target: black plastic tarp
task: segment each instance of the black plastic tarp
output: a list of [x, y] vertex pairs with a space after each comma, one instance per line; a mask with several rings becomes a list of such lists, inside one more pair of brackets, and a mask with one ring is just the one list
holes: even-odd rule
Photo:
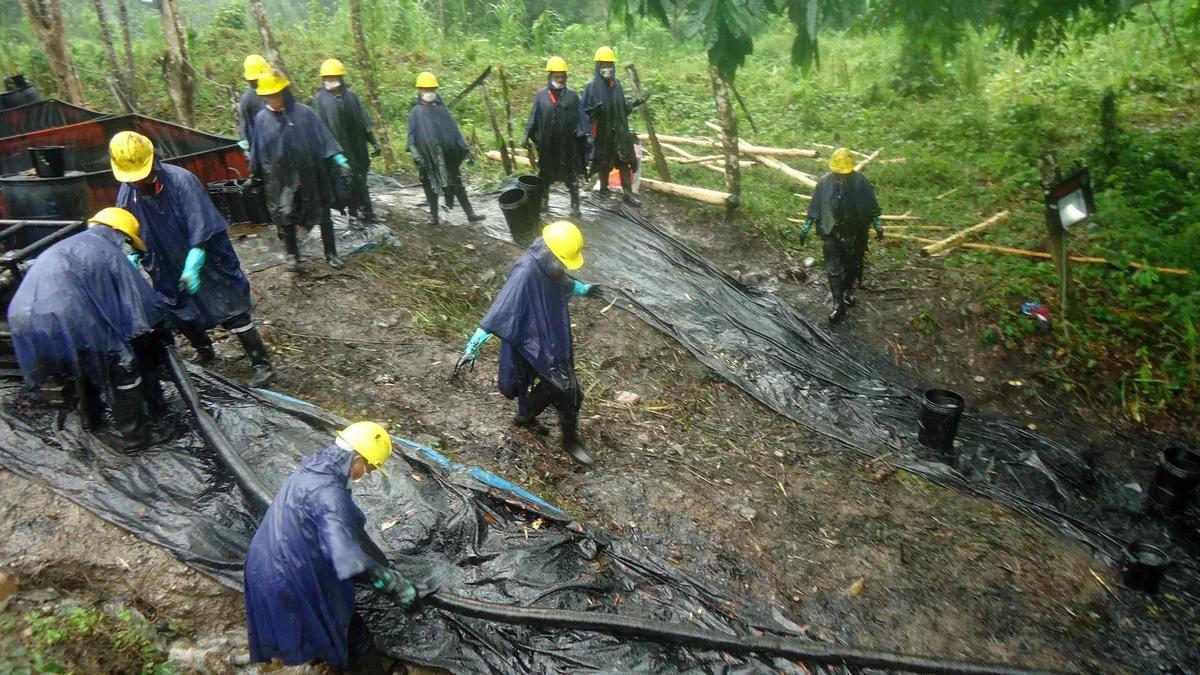
[[[637, 546], [582, 527], [553, 506], [483, 470], [458, 466], [430, 449], [401, 439], [390, 463], [391, 480], [375, 475], [354, 486], [355, 498], [368, 516], [368, 530], [397, 567], [418, 578], [436, 577], [445, 592], [491, 602], [633, 616], [693, 625], [734, 635], [802, 636], [803, 630], [772, 609], [723, 592], [734, 582], [717, 578], [695, 579]], [[104, 518], [173, 553], [190, 566], [240, 591], [242, 562], [258, 518], [230, 475], [195, 432], [134, 457], [114, 451], [80, 429], [78, 415], [24, 404], [18, 382], [0, 383], [0, 466], [41, 483]], [[358, 600], [379, 645], [397, 658], [460, 672], [805, 672], [785, 659], [744, 657], [586, 632], [497, 624], [426, 606], [405, 614], [385, 597], [364, 589]], [[343, 420], [295, 399], [252, 391], [201, 369], [192, 369], [192, 378], [204, 406], [272, 493], [307, 454], [324, 447]], [[182, 401], [173, 399], [180, 420], [184, 418]], [[814, 667], [814, 672], [848, 672]]]

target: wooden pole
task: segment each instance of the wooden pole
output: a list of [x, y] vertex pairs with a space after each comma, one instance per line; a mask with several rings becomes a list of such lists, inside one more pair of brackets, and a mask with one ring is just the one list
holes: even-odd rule
[[[656, 134], [661, 144], [670, 143], [710, 148], [723, 149], [723, 143], [711, 139], [687, 137], [665, 134]], [[754, 152], [763, 155], [786, 157], [795, 157], [814, 158], [818, 156], [817, 151], [797, 148], [781, 148], [753, 145]], [[741, 141], [741, 148], [743, 152], [748, 152], [746, 141]], [[646, 134], [642, 133], [637, 136], [643, 140], [649, 139]]]
[[726, 206], [732, 197], [731, 193], [660, 181], [643, 177], [639, 180], [641, 186], [654, 191], [661, 192], [719, 206]]
[[[641, 116], [646, 127], [646, 134], [650, 140], [651, 148], [658, 173], [663, 180], [668, 182], [672, 181], [666, 159], [662, 153], [656, 133], [651, 113], [647, 102], [643, 102], [640, 107]], [[640, 98], [644, 96], [635, 64], [629, 63], [626, 67], [636, 97]]]
[[[1056, 257], [1053, 253], [993, 245], [974, 242], [965, 242], [958, 245], [963, 248], [986, 251], [1003, 254], [1055, 261]], [[1185, 269], [1160, 267], [1133, 262], [1129, 262], [1128, 266], [1135, 269], [1151, 269], [1159, 273], [1181, 276], [1191, 276], [1193, 271]], [[1070, 261], [1078, 263], [1107, 265], [1118, 268], [1122, 267], [1102, 257], [1090, 256], [1069, 256]], [[938, 240], [903, 234], [891, 234], [889, 238], [909, 240], [924, 244], [935, 244]]]
[[125, 62], [127, 90], [126, 95], [129, 103], [136, 108], [137, 103], [136, 80], [130, 24], [126, 0], [118, 0], [118, 11], [119, 21], [121, 25]]
[[485, 106], [486, 111], [489, 117], [494, 134], [497, 147], [498, 147], [505, 172], [509, 175], [513, 175], [514, 171], [513, 161], [508, 151], [508, 146], [502, 133], [491, 101], [487, 91], [486, 83], [480, 82], [479, 87]]
[[946, 238], [923, 247], [923, 254], [928, 255], [941, 255], [953, 248], [969, 237], [994, 225], [1005, 220], [1009, 217], [1009, 211], [1004, 210], [978, 224], [959, 231]]
[[[1055, 214], [1047, 207], [1045, 211], [1045, 227], [1058, 274], [1060, 314], [1066, 320], [1061, 323], [1065, 329], [1074, 317], [1074, 310], [1071, 292], [1072, 287], [1070, 265], [1071, 261], [1065, 239], [1066, 233], [1061, 227]], [[1061, 172], [1056, 155], [1052, 152], [1047, 152], [1040, 158], [1039, 165], [1043, 194], [1047, 196], [1052, 185], [1061, 180]]]
[[715, 64], [710, 61], [709, 70], [712, 83], [717, 114], [721, 122], [719, 129], [721, 132], [722, 146], [725, 156], [725, 189], [731, 196], [725, 203], [727, 221], [731, 220], [735, 211], [739, 207], [741, 182], [741, 169], [739, 161], [739, 151], [740, 145], [737, 118], [730, 101], [727, 82]]
[[860, 171], [869, 163], [879, 156], [882, 151], [882, 148], [879, 148], [865, 158], [858, 162], [855, 166], [855, 171]]
[[498, 68], [505, 113], [507, 139], [510, 155], [516, 153], [514, 129], [513, 125], [511, 86], [504, 67], [501, 64]]
[[350, 18], [356, 58], [375, 124], [374, 129], [380, 143], [385, 169], [389, 173], [396, 170], [397, 165], [376, 85], [373, 69], [373, 64], [367, 43], [362, 15], [361, 0], [350, 0]]

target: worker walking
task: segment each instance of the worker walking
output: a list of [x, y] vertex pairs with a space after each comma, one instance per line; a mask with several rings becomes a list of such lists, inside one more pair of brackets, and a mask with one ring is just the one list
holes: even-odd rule
[[247, 82], [247, 88], [242, 94], [237, 107], [238, 126], [238, 146], [249, 156], [253, 133], [255, 116], [262, 107], [263, 103], [256, 90], [258, 80], [264, 72], [269, 71], [270, 67], [265, 58], [257, 54], [250, 54], [244, 60], [243, 64], [244, 78]]
[[592, 152], [591, 174], [600, 176], [600, 196], [607, 197], [610, 192], [608, 182], [610, 173], [614, 168], [618, 170], [622, 187], [624, 202], [633, 206], [640, 206], [641, 202], [633, 193], [632, 173], [638, 164], [634, 149], [634, 137], [629, 127], [628, 118], [632, 110], [646, 101], [646, 97], [631, 101], [625, 97], [615, 70], [616, 55], [611, 48], [604, 46], [597, 50], [594, 57], [595, 67], [594, 78], [585, 89], [582, 104], [591, 122]]
[[154, 288], [166, 303], [175, 324], [196, 350], [198, 364], [207, 365], [217, 358], [212, 341], [207, 332], [219, 324], [235, 335], [249, 358], [253, 369], [250, 386], [263, 387], [273, 380], [274, 370], [262, 339], [251, 318], [250, 287], [227, 233], [228, 226], [197, 177], [181, 167], [156, 161], [151, 140], [133, 131], [123, 131], [112, 137], [109, 147], [112, 173], [122, 183], [116, 204], [132, 213], [142, 225], [145, 253], [139, 261], [149, 274]]
[[589, 466], [593, 462], [578, 434], [578, 419], [583, 397], [575, 373], [572, 330], [568, 302], [572, 297], [590, 295], [595, 287], [573, 279], [565, 272], [579, 270], [583, 264], [583, 236], [577, 226], [567, 221], [557, 221], [547, 226], [510, 269], [506, 282], [469, 341], [455, 368], [456, 374], [469, 364], [472, 368], [483, 345], [493, 334], [500, 337], [499, 388], [504, 397], [518, 399], [518, 414], [513, 420], [515, 425], [541, 429], [536, 417], [552, 404], [558, 413], [562, 448], [578, 463]]
[[853, 157], [847, 148], [841, 147], [832, 153], [829, 163], [831, 171], [819, 180], [812, 197], [801, 236], [802, 247], [815, 223], [823, 241], [824, 262], [834, 308], [829, 317], [830, 322], [837, 323], [845, 317], [846, 310], [856, 304], [855, 285], [861, 282], [864, 257], [868, 247], [869, 227], [874, 227], [878, 239], [883, 239], [883, 227], [879, 217], [881, 213], [872, 185], [864, 175], [856, 171]]
[[[168, 316], [166, 307], [126, 256], [140, 255], [145, 249], [137, 219], [126, 210], [109, 207], [89, 218], [87, 230], [56, 243], [40, 254], [16, 290], [7, 310], [8, 327], [21, 373], [30, 389], [70, 391], [73, 385], [85, 426], [111, 438], [123, 449], [134, 449], [166, 439], [170, 429], [157, 424], [167, 410], [158, 378], [165, 342], [170, 340], [169, 332], [157, 329]], [[112, 415], [111, 429], [102, 430], [106, 399]]]
[[416, 601], [416, 588], [388, 565], [384, 555], [365, 532], [365, 514], [352, 502], [351, 485], [376, 470], [387, 476], [383, 467], [392, 451], [391, 438], [381, 426], [372, 422], [357, 422], [340, 431], [332, 444], [305, 459], [297, 471], [284, 482], [250, 543], [244, 567], [244, 597], [251, 661], [266, 662], [277, 658], [289, 666], [318, 660], [336, 671], [383, 672], [376, 659], [368, 626], [356, 611], [355, 582], [362, 582], [393, 596], [403, 608]]
[[408, 119], [408, 151], [412, 156], [420, 175], [420, 179], [430, 206], [433, 225], [439, 223], [438, 195], [444, 196], [447, 208], [451, 207], [456, 196], [470, 222], [485, 220], [485, 216], [474, 213], [462, 183], [461, 164], [465, 161], [473, 163], [467, 143], [438, 93], [438, 81], [433, 73], [423, 71], [416, 80], [418, 95]]
[[579, 95], [567, 87], [568, 70], [566, 60], [555, 55], [546, 62], [547, 86], [536, 94], [526, 125], [524, 145], [537, 145], [538, 172], [544, 183], [541, 210], [548, 210], [550, 183], [562, 181], [570, 194], [571, 216], [581, 216], [578, 176], [586, 173], [586, 162], [589, 139], [588, 124]]
[[[350, 204], [351, 216], [367, 222], [375, 222], [375, 217], [368, 192], [367, 181], [371, 157], [381, 154], [381, 148], [372, 131], [373, 122], [359, 98], [345, 83], [346, 70], [342, 62], [335, 59], [326, 59], [321, 66], [322, 89], [313, 96], [311, 106], [329, 129], [347, 157], [351, 171], [350, 182]], [[368, 143], [372, 153], [368, 156]]]
[[257, 92], [264, 100], [264, 108], [256, 115], [251, 157], [251, 171], [264, 179], [269, 209], [278, 235], [285, 245], [287, 270], [298, 270], [300, 259], [297, 228], [319, 226], [326, 261], [331, 267], [339, 268], [344, 264], [338, 255], [330, 210], [336, 200], [334, 180], [348, 180], [352, 172], [349, 162], [329, 129], [312, 108], [296, 100], [289, 80], [276, 70], [262, 74], [258, 81]]

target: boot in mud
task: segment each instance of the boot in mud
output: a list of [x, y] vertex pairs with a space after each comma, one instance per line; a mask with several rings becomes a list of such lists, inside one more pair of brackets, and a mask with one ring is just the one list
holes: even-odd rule
[[834, 306], [834, 311], [829, 315], [828, 319], [831, 324], [836, 324], [845, 319], [847, 307], [845, 303], [840, 277], [829, 275], [829, 284]]
[[593, 458], [587, 452], [578, 434], [578, 411], [569, 413], [560, 411], [559, 416], [562, 449], [577, 463], [583, 466], [592, 466], [594, 462]]
[[623, 197], [623, 202], [628, 205], [635, 207], [641, 207], [642, 201], [633, 194], [632, 187], [632, 174], [630, 168], [623, 168], [619, 170], [622, 187]]
[[568, 189], [570, 196], [570, 215], [575, 218], [581, 218], [580, 201], [580, 189], [578, 185], [573, 183], [568, 183]]
[[549, 428], [542, 423], [536, 416], [529, 416], [515, 415], [512, 419], [512, 424], [518, 427], [528, 429], [540, 435], [549, 435]]
[[248, 383], [250, 387], [257, 388], [265, 387], [273, 381], [275, 374], [264, 343], [258, 330], [251, 324], [246, 329], [235, 333], [251, 362], [253, 369], [253, 373]]
[[333, 269], [339, 269], [344, 266], [344, 262], [337, 254], [335, 237], [333, 225], [331, 221], [321, 224], [321, 231], [324, 254], [327, 262]]
[[457, 196], [459, 202], [468, 218], [469, 222], [477, 222], [485, 220], [486, 216], [476, 213], [469, 201], [464, 187], [460, 185], [454, 188], [454, 192]]
[[431, 224], [436, 225], [440, 224], [438, 197], [437, 193], [433, 191], [432, 186], [427, 183], [423, 183], [424, 192], [430, 209], [431, 217]]

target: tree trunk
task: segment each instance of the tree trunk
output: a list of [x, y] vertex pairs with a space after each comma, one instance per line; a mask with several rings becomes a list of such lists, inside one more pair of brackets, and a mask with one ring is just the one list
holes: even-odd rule
[[128, 87], [125, 93], [130, 104], [136, 107], [136, 82], [131, 32], [126, 0], [118, 0], [118, 10], [124, 46], [125, 70], [125, 81]]
[[262, 40], [267, 59], [274, 69], [286, 75], [287, 70], [272, 31], [269, 20], [261, 0], [249, 0], [253, 16]]
[[129, 87], [125, 79], [125, 75], [118, 60], [114, 45], [114, 41], [108, 20], [104, 9], [102, 0], [92, 0], [106, 53], [111, 78], [114, 84], [114, 88], [119, 94], [117, 103], [125, 108], [127, 112], [135, 112], [129, 100]]
[[396, 170], [396, 159], [391, 145], [386, 123], [377, 93], [371, 60], [366, 42], [362, 19], [361, 0], [349, 0], [351, 23], [356, 58], [371, 109], [375, 122], [375, 132], [382, 149], [385, 170], [390, 173]]
[[71, 59], [59, 0], [19, 0], [33, 31], [47, 58], [51, 72], [59, 86], [59, 93], [71, 103], [80, 105], [84, 103], [82, 89]]
[[163, 68], [169, 96], [172, 100], [180, 123], [189, 127], [194, 127], [195, 81], [189, 62], [186, 40], [177, 4], [178, 0], [161, 0], [160, 19], [166, 46]]
[[[646, 133], [649, 139], [657, 170], [662, 180], [668, 183], [672, 181], [666, 159], [659, 144], [648, 103], [644, 102], [639, 108], [646, 128]], [[635, 96], [640, 98], [644, 96], [635, 64], [629, 63], [626, 67]]]
[[741, 178], [740, 171], [738, 124], [736, 115], [729, 96], [728, 84], [720, 74], [716, 65], [709, 63], [710, 76], [712, 80], [716, 107], [722, 130], [722, 143], [725, 156], [725, 190], [731, 195], [726, 204], [726, 218], [731, 218], [735, 210], [739, 207]]

